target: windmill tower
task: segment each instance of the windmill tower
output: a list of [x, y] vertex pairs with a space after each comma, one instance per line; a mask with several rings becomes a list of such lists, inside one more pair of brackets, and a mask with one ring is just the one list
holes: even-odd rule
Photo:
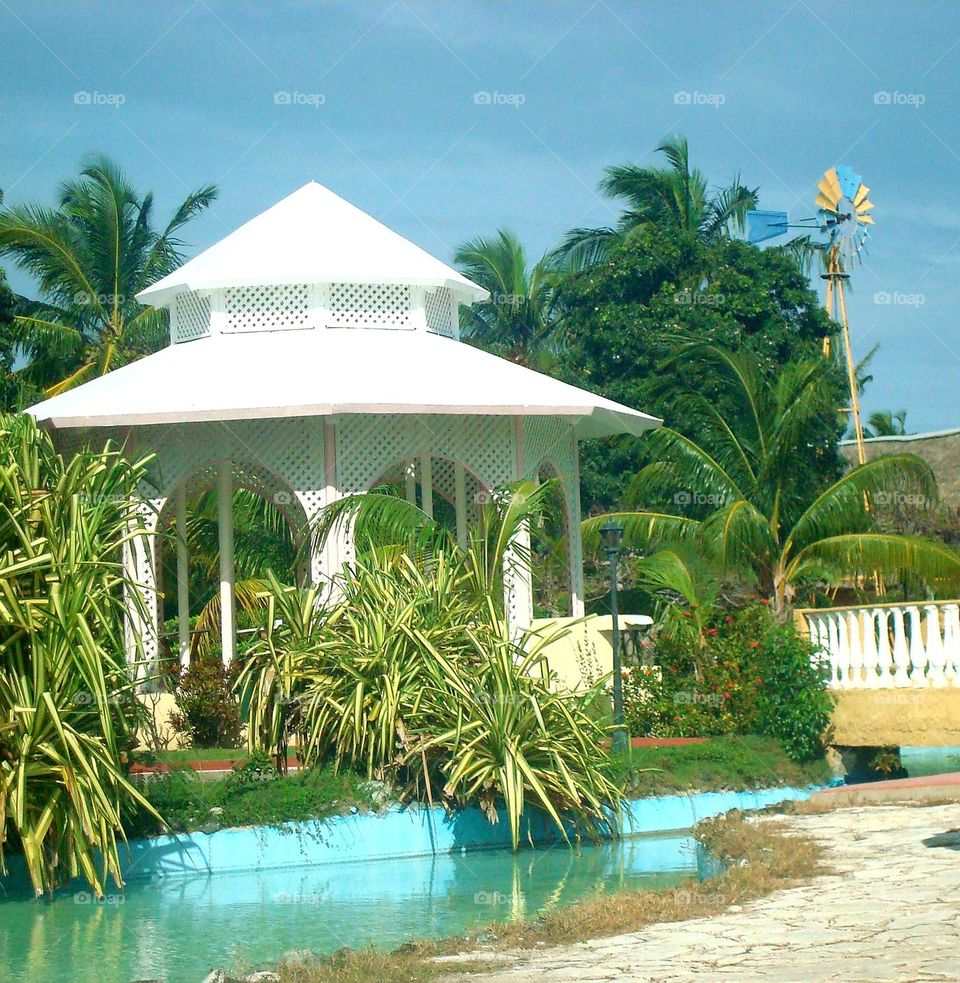
[[[860, 259], [868, 233], [867, 226], [873, 224], [871, 213], [874, 206], [869, 199], [869, 189], [862, 182], [861, 176], [846, 166], [837, 166], [826, 171], [818, 184], [818, 193], [814, 202], [818, 209], [818, 215], [790, 225], [786, 212], [754, 211], [747, 213], [748, 241], [756, 243], [785, 234], [789, 228], [817, 229], [828, 238], [821, 246], [826, 255], [826, 271], [821, 276], [826, 282], [826, 308], [831, 319], [838, 325], [846, 364], [851, 405], [845, 410], [851, 414], [859, 464], [866, 462], [859, 396], [846, 307], [845, 288], [852, 268]], [[824, 355], [831, 355], [831, 339], [828, 335], [824, 340]]]

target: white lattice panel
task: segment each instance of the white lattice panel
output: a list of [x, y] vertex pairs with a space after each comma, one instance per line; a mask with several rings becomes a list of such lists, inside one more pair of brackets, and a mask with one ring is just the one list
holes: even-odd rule
[[313, 313], [310, 302], [310, 288], [304, 284], [288, 284], [233, 288], [225, 290], [225, 311], [224, 332], [270, 331], [308, 328], [314, 326]]
[[410, 308], [411, 304], [410, 288], [404, 285], [386, 284], [332, 284], [329, 289], [327, 324], [331, 327], [387, 328], [402, 329], [412, 329]]
[[508, 417], [371, 415], [342, 417], [339, 421], [337, 455], [339, 488], [343, 494], [366, 491], [389, 468], [423, 453], [459, 462], [479, 477], [486, 487], [499, 487], [513, 480], [513, 458], [512, 419]]
[[208, 296], [203, 296], [193, 292], [187, 292], [176, 295], [173, 314], [174, 328], [172, 341], [175, 343], [188, 341], [209, 335], [210, 331], [210, 300]]
[[441, 288], [435, 291], [427, 293], [425, 300], [425, 310], [427, 330], [434, 333], [453, 338], [458, 336], [455, 313], [455, 308], [450, 291], [446, 288]]

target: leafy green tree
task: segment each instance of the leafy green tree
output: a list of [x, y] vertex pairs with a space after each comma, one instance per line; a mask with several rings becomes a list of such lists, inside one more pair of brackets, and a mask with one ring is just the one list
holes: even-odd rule
[[[931, 501], [937, 498], [936, 480], [926, 463], [912, 455], [884, 455], [852, 470], [824, 489], [811, 489], [798, 467], [811, 433], [823, 418], [836, 414], [828, 362], [822, 358], [799, 360], [786, 365], [774, 379], [764, 374], [756, 356], [734, 353], [712, 346], [690, 346], [682, 354], [695, 369], [717, 371], [734, 402], [735, 411], [725, 415], [701, 390], [687, 390], [679, 406], [696, 439], [667, 426], [649, 434], [652, 461], [638, 473], [631, 491], [644, 510], [619, 514], [629, 541], [646, 548], [677, 543], [691, 545], [725, 570], [749, 571], [779, 617], [784, 618], [798, 592], [824, 584], [836, 584], [875, 572], [894, 579], [907, 569], [933, 586], [954, 585], [960, 578], [960, 555], [946, 546], [919, 537], [885, 533], [878, 529], [872, 499], [892, 492], [918, 494]], [[596, 539], [601, 518], [586, 522], [586, 534]]]
[[100, 155], [86, 161], [78, 178], [62, 183], [56, 208], [24, 203], [0, 212], [0, 255], [8, 256], [37, 280], [38, 299], [22, 299], [14, 323], [14, 341], [27, 362], [26, 375], [52, 396], [162, 347], [167, 331], [166, 312], [137, 304], [134, 295], [181, 264], [183, 242], [177, 237], [185, 225], [209, 206], [218, 192], [210, 184], [187, 196], [161, 232], [153, 226], [153, 193], [138, 194], [115, 163]]
[[549, 254], [530, 267], [524, 249], [517, 237], [509, 231], [499, 230], [495, 238], [489, 239], [479, 237], [462, 244], [456, 252], [455, 261], [463, 274], [489, 291], [490, 300], [462, 309], [464, 335], [469, 342], [525, 366], [545, 371], [556, 362], [554, 304], [556, 265]]
[[685, 234], [705, 242], [713, 242], [728, 235], [731, 229], [743, 229], [747, 210], [757, 207], [757, 190], [744, 187], [737, 176], [730, 184], [711, 190], [707, 178], [698, 168], [691, 168], [687, 138], [676, 136], [667, 140], [656, 149], [667, 159], [667, 167], [646, 167], [635, 164], [616, 165], [607, 168], [599, 189], [606, 196], [626, 205], [615, 228], [576, 228], [567, 234], [558, 249], [558, 254], [574, 267], [586, 268], [606, 259], [611, 248], [629, 240], [637, 230], [653, 227]]
[[[724, 379], [710, 366], [695, 366], [682, 359], [666, 364], [679, 345], [692, 340], [755, 354], [764, 373], [774, 375], [793, 358], [819, 355], [822, 337], [831, 331], [830, 322], [794, 259], [776, 250], [760, 250], [744, 242], [724, 239], [709, 244], [674, 230], [649, 227], [638, 231], [629, 241], [610, 250], [607, 260], [588, 270], [568, 277], [560, 288], [558, 300], [563, 339], [560, 373], [566, 380], [665, 419], [668, 425], [682, 432], [693, 434], [679, 407], [678, 394], [693, 388], [714, 402], [725, 416], [735, 411]], [[645, 463], [644, 442], [621, 436], [584, 445], [581, 461], [584, 510], [619, 505], [630, 477]], [[834, 446], [844, 427], [836, 414], [820, 421], [818, 435], [803, 459], [805, 473], [813, 484], [839, 476], [843, 464]], [[837, 407], [844, 399], [844, 378], [841, 369], [834, 367]]]

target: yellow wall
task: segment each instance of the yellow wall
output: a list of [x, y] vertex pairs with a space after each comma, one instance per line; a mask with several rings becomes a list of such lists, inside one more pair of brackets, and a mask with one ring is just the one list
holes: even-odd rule
[[[540, 636], [550, 640], [545, 650], [550, 670], [557, 674], [559, 684], [570, 689], [575, 689], [584, 683], [583, 671], [588, 665], [590, 673], [598, 677], [610, 673], [612, 669], [612, 618], [608, 615], [592, 615], [581, 619], [566, 618], [534, 619], [531, 627]], [[635, 626], [652, 624], [651, 619], [645, 616], [631, 615], [620, 615], [621, 630]]]
[[837, 746], [929, 746], [960, 746], [960, 688], [923, 688], [833, 690], [837, 699], [829, 742]]

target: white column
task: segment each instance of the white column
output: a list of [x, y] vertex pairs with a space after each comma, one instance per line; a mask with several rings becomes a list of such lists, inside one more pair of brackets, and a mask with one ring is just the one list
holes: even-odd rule
[[862, 611], [860, 617], [862, 640], [863, 664], [865, 677], [864, 682], [867, 687], [875, 689], [878, 685], [878, 677], [877, 673], [878, 661], [878, 654], [875, 617], [873, 611]]
[[465, 469], [460, 463], [454, 463], [456, 529], [457, 541], [461, 549], [466, 549], [468, 542], [467, 515], [466, 490]]
[[890, 671], [892, 664], [888, 619], [891, 609], [883, 608], [877, 608], [874, 612], [877, 628], [877, 643], [879, 672], [878, 685], [884, 687], [889, 687], [893, 684]]
[[896, 669], [893, 679], [896, 687], [905, 687], [911, 685], [908, 673], [910, 665], [910, 654], [906, 639], [903, 612], [899, 606], [892, 609], [894, 628], [893, 659]]
[[584, 584], [582, 540], [580, 524], [581, 520], [580, 480], [579, 465], [579, 445], [576, 437], [572, 435], [573, 451], [573, 468], [570, 478], [571, 486], [568, 492], [569, 511], [568, 518], [568, 552], [570, 599], [570, 615], [575, 618], [584, 617]]
[[836, 614], [826, 614], [827, 624], [828, 650], [830, 655], [831, 671], [831, 688], [839, 688], [843, 685], [840, 674], [840, 637], [838, 625], [839, 619]]
[[956, 685], [960, 676], [960, 607], [955, 604], [948, 604], [943, 608], [944, 626], [944, 645], [946, 660], [946, 677], [951, 684]]
[[235, 657], [235, 609], [234, 586], [235, 573], [232, 499], [233, 487], [231, 462], [222, 459], [218, 465], [217, 488], [218, 523], [220, 562], [221, 639], [223, 664], [229, 667]]
[[843, 613], [835, 614], [838, 637], [838, 644], [836, 658], [838, 670], [841, 679], [840, 686], [845, 689], [851, 687], [850, 654], [850, 642], [847, 629], [847, 619]]
[[[524, 524], [514, 535], [506, 549], [503, 564], [505, 608], [511, 633], [515, 634], [530, 627], [533, 614], [533, 601], [532, 578], [529, 563], [530, 535], [528, 524]], [[518, 416], [514, 421], [514, 449], [515, 455], [514, 478], [517, 482], [524, 477], [524, 456], [522, 418]]]
[[428, 517], [433, 518], [433, 499], [432, 476], [432, 457], [428, 454], [420, 456], [420, 472], [421, 494], [422, 500], [421, 507], [423, 511]]
[[928, 678], [932, 686], [940, 688], [948, 684], [944, 673], [945, 663], [945, 655], [940, 625], [940, 615], [938, 606], [934, 604], [929, 604], [925, 606], [927, 636], [926, 641], [926, 647], [929, 666]]
[[849, 669], [849, 686], [853, 688], [859, 688], [863, 686], [863, 644], [861, 632], [861, 623], [855, 612], [848, 612], [846, 617], [850, 650]]
[[124, 621], [124, 642], [126, 661], [136, 666], [134, 676], [141, 681], [155, 673], [159, 647], [159, 608], [156, 585], [155, 544], [154, 537], [156, 516], [162, 504], [162, 500], [155, 500], [153, 509], [147, 509], [142, 502], [132, 502], [130, 508], [130, 535], [122, 546], [122, 564], [125, 576], [124, 593], [125, 614]]
[[415, 461], [409, 461], [404, 469], [405, 487], [405, 497], [407, 502], [413, 505], [417, 505], [416, 486], [416, 466]]
[[910, 605], [906, 609], [910, 625], [910, 658], [912, 669], [910, 679], [914, 687], [926, 687], [926, 672], [927, 658], [923, 640], [920, 613], [917, 605]]
[[186, 485], [182, 482], [176, 492], [176, 558], [179, 659], [181, 666], [185, 669], [189, 667], [190, 655], [189, 592], [189, 578], [186, 512]]

